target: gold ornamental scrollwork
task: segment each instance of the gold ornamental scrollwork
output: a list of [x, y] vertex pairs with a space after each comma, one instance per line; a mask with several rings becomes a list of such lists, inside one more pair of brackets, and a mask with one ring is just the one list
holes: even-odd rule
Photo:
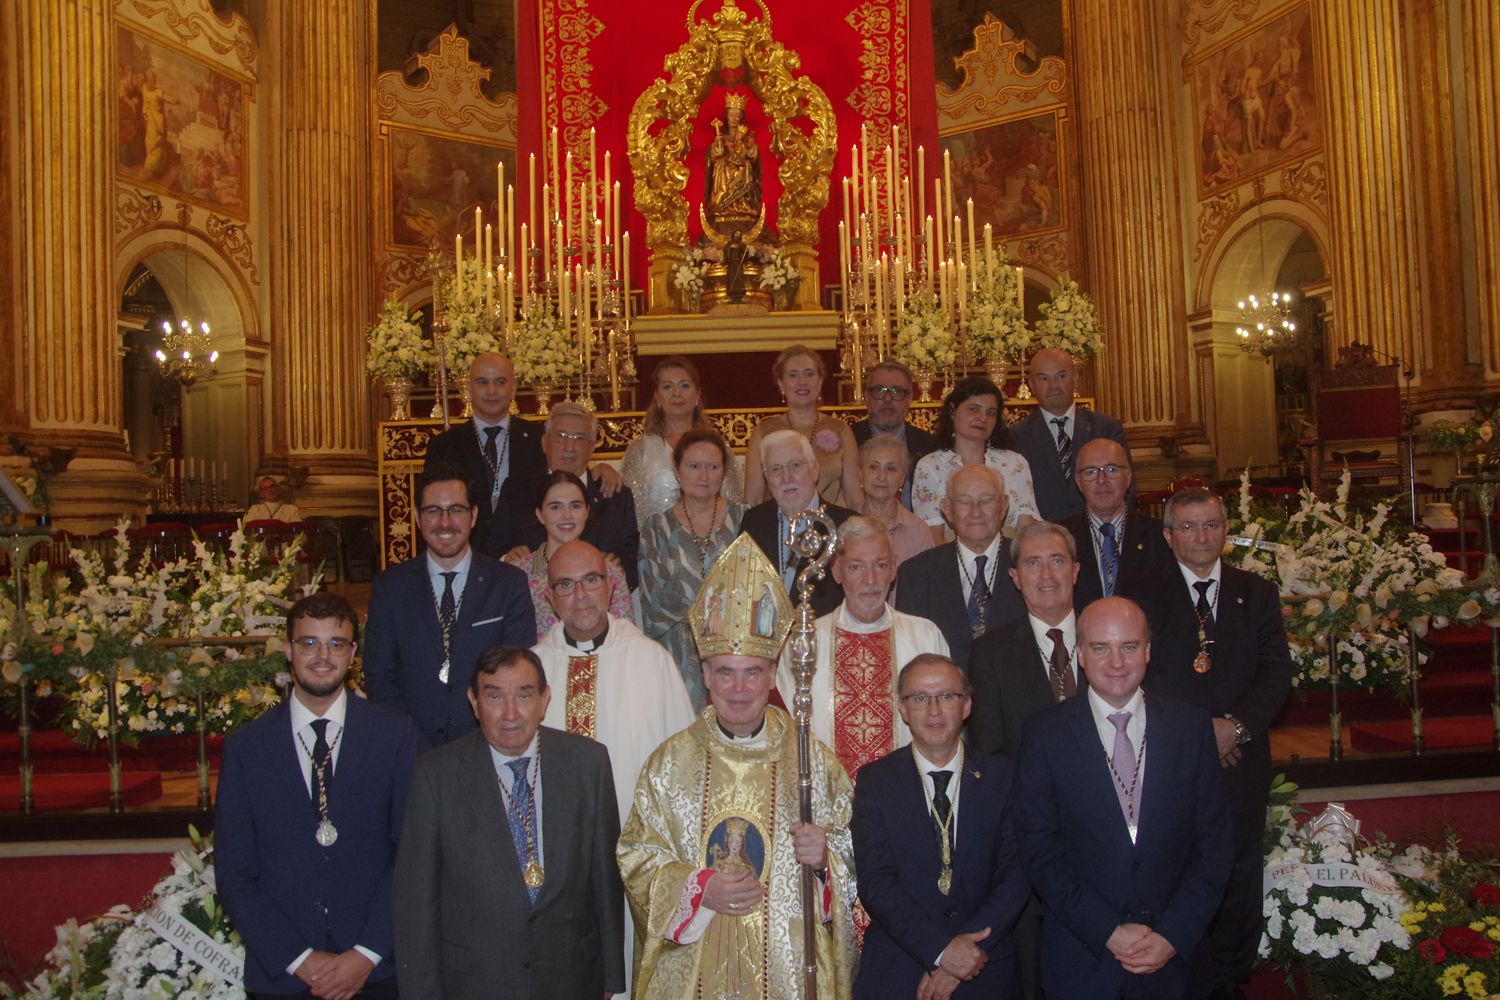
[[1046, 235], [1022, 240], [1018, 243], [1016, 256], [1018, 260], [1032, 264], [1055, 275], [1072, 271], [1070, 237], [1064, 233], [1052, 233]]
[[162, 199], [154, 193], [144, 193], [124, 184], [116, 186], [115, 199], [114, 232], [117, 237], [141, 227], [157, 221], [161, 218], [163, 207]]
[[941, 128], [1000, 117], [1012, 103], [1029, 109], [1053, 106], [1066, 101], [1069, 87], [1068, 68], [1063, 59], [1053, 56], [1044, 57], [1033, 71], [1022, 70], [1019, 60], [1026, 55], [1027, 43], [1016, 37], [1005, 24], [987, 13], [983, 22], [973, 28], [974, 46], [955, 59], [954, 64], [963, 74], [962, 83], [953, 90], [941, 85], [938, 89], [938, 108]]
[[[837, 138], [832, 104], [824, 91], [806, 77], [796, 75], [801, 57], [772, 38], [770, 12], [757, 0], [762, 16], [754, 20], [730, 0], [707, 22], [695, 19], [702, 0], [695, 0], [687, 16], [688, 41], [664, 59], [665, 78], [659, 77], [636, 98], [627, 128], [627, 151], [632, 165], [636, 206], [647, 219], [647, 244], [651, 250], [688, 245], [689, 206], [685, 194], [690, 172], [684, 162], [699, 109], [725, 59], [742, 61], [748, 68], [745, 81], [771, 123], [771, 153], [779, 162], [778, 174], [782, 187], [775, 225], [783, 243], [817, 244], [817, 215], [826, 204]], [[793, 123], [803, 119], [812, 123], [810, 135]]]
[[259, 284], [258, 270], [254, 262], [254, 255], [247, 227], [225, 217], [209, 214], [206, 229], [208, 238], [237, 265], [253, 284]]
[[1326, 210], [1328, 206], [1327, 167], [1322, 160], [1314, 159], [1285, 167], [1281, 172], [1280, 183], [1282, 191], [1289, 195], [1309, 201]]
[[1198, 233], [1193, 255], [1194, 262], [1200, 261], [1207, 250], [1212, 246], [1232, 220], [1239, 207], [1239, 197], [1237, 191], [1230, 191], [1201, 204], [1198, 222]]
[[[253, 29], [246, 18], [235, 12], [221, 19], [206, 0], [194, 0], [186, 3], [181, 0], [132, 0], [131, 8], [159, 31], [164, 27], [181, 44], [188, 45], [201, 38], [216, 54], [225, 55], [232, 51], [245, 72], [254, 75], [256, 51], [256, 43]], [[190, 6], [197, 6], [199, 10], [185, 10]]]
[[380, 292], [382, 299], [391, 295], [403, 296], [407, 291], [417, 286], [430, 285], [430, 277], [426, 272], [426, 259], [415, 255], [393, 253], [380, 262]]

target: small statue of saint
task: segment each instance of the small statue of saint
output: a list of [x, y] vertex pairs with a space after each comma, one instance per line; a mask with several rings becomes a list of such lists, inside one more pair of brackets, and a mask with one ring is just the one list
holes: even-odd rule
[[762, 196], [760, 150], [754, 134], [744, 122], [745, 96], [732, 94], [726, 98], [724, 118], [713, 122], [715, 134], [707, 153], [707, 184], [704, 201], [707, 216], [722, 230], [743, 229], [760, 217]]

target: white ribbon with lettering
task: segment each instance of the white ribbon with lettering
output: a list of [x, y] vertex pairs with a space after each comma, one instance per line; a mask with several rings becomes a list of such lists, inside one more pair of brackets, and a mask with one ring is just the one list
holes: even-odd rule
[[153, 901], [142, 913], [151, 927], [184, 956], [218, 977], [230, 986], [241, 986], [243, 982], [244, 951], [236, 946], [217, 942], [179, 915], [171, 912]]
[[1264, 875], [1264, 886], [1266, 890], [1287, 888], [1293, 876], [1300, 872], [1313, 884], [1329, 887], [1364, 889], [1378, 893], [1400, 895], [1402, 890], [1390, 873], [1343, 863], [1329, 863], [1307, 864], [1295, 862], [1286, 862], [1267, 869]]

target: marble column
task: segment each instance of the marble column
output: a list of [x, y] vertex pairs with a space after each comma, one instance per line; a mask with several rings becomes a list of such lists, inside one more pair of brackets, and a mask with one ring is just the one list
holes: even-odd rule
[[5, 423], [33, 454], [47, 448], [73, 448], [73, 461], [47, 484], [59, 525], [74, 531], [105, 526], [119, 514], [139, 511], [148, 491], [125, 450], [122, 431], [123, 372], [117, 331], [111, 232], [113, 147], [110, 116], [111, 0], [69, 0], [65, 2], [5, 4], [0, 27], [7, 103], [3, 131], [10, 203], [5, 214], [14, 256], [8, 256], [7, 368], [11, 382]]
[[277, 54], [273, 124], [272, 315], [272, 452], [265, 465], [285, 464], [298, 486], [294, 498], [304, 514], [376, 513], [376, 494], [370, 383], [364, 369], [364, 331], [374, 314], [370, 267], [371, 219], [368, 15], [373, 6], [365, 0], [321, 0], [315, 3], [275, 4], [272, 50]]
[[1345, 0], [1310, 4], [1318, 44], [1315, 61], [1328, 107], [1324, 123], [1330, 191], [1330, 230], [1337, 235], [1332, 248], [1332, 274], [1339, 299], [1340, 321], [1332, 338], [1334, 348], [1357, 341], [1416, 365], [1419, 379], [1431, 358], [1424, 342], [1419, 232], [1418, 186], [1412, 177], [1416, 159], [1407, 72], [1402, 55], [1403, 34], [1399, 6], [1386, 0]]
[[1465, 216], [1473, 220], [1471, 283], [1477, 299], [1477, 331], [1483, 331], [1482, 347], [1485, 375], [1490, 378], [1500, 377], [1500, 75], [1495, 68], [1500, 57], [1500, 7], [1492, 0], [1458, 0], [1461, 30], [1463, 95], [1461, 111], [1467, 135], [1467, 174], [1469, 202]]
[[1193, 424], [1190, 385], [1190, 342], [1185, 315], [1182, 209], [1176, 166], [1180, 160], [1175, 118], [1180, 69], [1170, 41], [1176, 35], [1162, 0], [1113, 0], [1107, 3], [1074, 4], [1072, 23], [1082, 151], [1085, 287], [1094, 296], [1105, 332], [1105, 347], [1097, 362], [1096, 386], [1101, 408], [1123, 419], [1137, 445]]

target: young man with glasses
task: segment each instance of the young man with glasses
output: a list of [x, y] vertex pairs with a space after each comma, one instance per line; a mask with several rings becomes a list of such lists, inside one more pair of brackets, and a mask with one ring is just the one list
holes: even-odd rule
[[[606, 571], [604, 554], [582, 539], [562, 544], [548, 562], [548, 597], [559, 620], [532, 649], [559, 687], [546, 711], [543, 724], [599, 741], [608, 748], [622, 824], [629, 810], [640, 770], [655, 748], [694, 721], [695, 713], [678, 668], [665, 648], [643, 634], [631, 620], [610, 615], [611, 585]], [[624, 966], [629, 970], [633, 938], [627, 925]]]
[[1227, 565], [1221, 559], [1227, 536], [1227, 513], [1221, 498], [1203, 488], [1177, 491], [1166, 504], [1163, 532], [1176, 560], [1156, 579], [1157, 598], [1149, 608], [1153, 654], [1146, 689], [1204, 709], [1212, 716], [1235, 859], [1224, 898], [1193, 961], [1193, 997], [1241, 997], [1240, 986], [1249, 976], [1262, 930], [1262, 841], [1272, 768], [1268, 732], [1291, 688], [1292, 666], [1277, 588], [1265, 579]]
[[1101, 597], [1118, 595], [1149, 603], [1161, 573], [1175, 562], [1162, 533], [1161, 521], [1132, 509], [1128, 501], [1133, 480], [1127, 449], [1111, 438], [1096, 438], [1078, 449], [1075, 482], [1086, 509], [1060, 522], [1075, 539], [1079, 571], [1072, 604], [1080, 611]]
[[890, 436], [902, 442], [910, 455], [907, 481], [901, 491], [901, 501], [909, 510], [911, 506], [911, 472], [919, 460], [939, 447], [937, 439], [931, 434], [907, 420], [912, 398], [913, 379], [910, 370], [899, 362], [887, 359], [866, 371], [864, 391], [868, 416], [852, 425], [856, 442], [861, 446], [874, 435]]
[[954, 662], [940, 654], [917, 655], [900, 670], [897, 683], [900, 714], [911, 735], [911, 743], [860, 769], [856, 783], [851, 826], [860, 898], [870, 918], [853, 995], [857, 1000], [891, 997], [1015, 997], [1016, 947], [1010, 930], [1027, 899], [1030, 888], [1020, 867], [1011, 813], [1014, 768], [1004, 760], [963, 745], [959, 735], [971, 709], [967, 678]]
[[419, 738], [409, 718], [346, 692], [345, 682], [356, 647], [358, 618], [343, 597], [326, 592], [299, 599], [288, 612], [286, 655], [292, 677], [292, 697], [229, 736], [225, 744], [215, 815], [215, 860], [219, 893], [246, 946], [245, 985], [250, 997], [395, 998], [391, 887], [401, 815]]
[[371, 594], [364, 667], [369, 698], [399, 707], [413, 719], [425, 744], [442, 745], [476, 727], [465, 692], [476, 660], [487, 647], [504, 644], [526, 648], [536, 642], [535, 616], [525, 573], [474, 550], [469, 541], [478, 517], [469, 482], [458, 467], [436, 464], [424, 469], [416, 484], [418, 527], [426, 551], [377, 575]]
[[1083, 510], [1084, 504], [1074, 484], [1079, 449], [1092, 440], [1106, 438], [1128, 447], [1121, 422], [1114, 417], [1078, 407], [1074, 400], [1075, 365], [1071, 356], [1058, 348], [1045, 348], [1032, 356], [1029, 367], [1029, 382], [1038, 404], [1029, 415], [1007, 431], [1007, 446], [1025, 457], [1030, 467], [1035, 498], [1043, 520], [1061, 522]]

